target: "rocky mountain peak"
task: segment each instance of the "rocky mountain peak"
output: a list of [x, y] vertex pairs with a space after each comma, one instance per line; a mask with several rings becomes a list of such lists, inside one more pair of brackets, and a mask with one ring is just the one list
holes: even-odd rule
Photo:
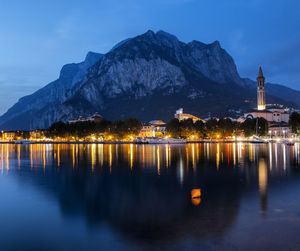
[[208, 47], [207, 46], [207, 44], [201, 42], [196, 40], [193, 40], [187, 44], [188, 47], [193, 48], [197, 47], [202, 48]]
[[93, 52], [88, 52], [83, 62], [68, 64], [62, 67], [59, 78], [33, 94], [22, 98], [0, 118], [0, 129], [27, 129], [46, 128], [54, 122], [60, 120], [65, 121], [80, 116], [88, 116], [94, 113], [98, 112], [108, 119], [119, 119], [131, 117], [135, 117], [146, 121], [155, 117], [159, 117], [167, 120], [179, 106], [183, 106], [197, 115], [207, 115], [208, 112], [223, 113], [230, 109], [240, 108], [245, 100], [255, 99], [255, 88], [249, 88], [247, 81], [240, 79], [234, 60], [221, 46], [219, 41], [207, 44], [194, 40], [188, 43], [182, 42], [175, 36], [164, 31], [155, 32], [150, 30], [144, 34], [124, 40], [116, 45], [107, 53], [103, 55]]
[[151, 31], [153, 30], [148, 30], [147, 32], [141, 35], [135, 37], [126, 41], [126, 42], [122, 44], [125, 45], [136, 43], [142, 43], [148, 46], [152, 44], [153, 45], [161, 46], [165, 47], [174, 48], [178, 47], [183, 44], [183, 43], [179, 41], [177, 37], [171, 34], [161, 30], [157, 32]]
[[89, 51], [86, 56], [84, 62], [88, 63], [86, 64], [92, 65], [96, 63], [103, 55], [102, 54], [90, 51]]
[[217, 40], [212, 43], [208, 45], [210, 46], [218, 49], [221, 49], [221, 45], [219, 41]]
[[179, 40], [176, 36], [162, 30], [159, 30], [156, 34], [157, 37], [166, 41], [173, 42], [171, 43], [175, 44], [179, 42]]
[[61, 70], [60, 73], [59, 78], [62, 79], [67, 79], [65, 80], [69, 79], [73, 77], [76, 71], [77, 73], [78, 69], [78, 64], [72, 63], [70, 64], [64, 65]]

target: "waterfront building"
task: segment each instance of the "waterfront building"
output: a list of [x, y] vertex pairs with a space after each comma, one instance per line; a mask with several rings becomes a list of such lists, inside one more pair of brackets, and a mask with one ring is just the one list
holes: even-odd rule
[[166, 131], [166, 124], [164, 121], [160, 120], [152, 120], [147, 124], [143, 126], [139, 134], [139, 137], [144, 137], [142, 138], [149, 137], [160, 137], [164, 135]]
[[268, 135], [273, 138], [274, 137], [279, 137], [284, 138], [292, 136], [292, 132], [287, 123], [281, 123], [277, 124], [269, 126], [269, 128]]
[[166, 123], [164, 121], [160, 120], [153, 120], [148, 123], [150, 124], [148, 125], [153, 126], [155, 135], [156, 137], [163, 136], [165, 134], [166, 130]]
[[198, 121], [206, 122], [200, 118], [190, 114], [186, 113], [183, 112], [183, 108], [181, 108], [177, 110], [174, 116], [174, 118], [178, 119], [180, 121], [189, 120], [187, 119], [192, 119], [194, 123]]
[[36, 130], [34, 131], [30, 131], [29, 133], [30, 135], [30, 139], [35, 140], [39, 140], [45, 138], [45, 132], [40, 130]]
[[260, 110], [254, 110], [248, 113], [245, 113], [244, 118], [244, 120], [248, 118], [252, 118], [250, 119], [257, 118], [262, 118], [266, 119], [269, 123], [279, 123], [283, 122], [288, 123], [290, 114], [288, 110], [282, 107], [282, 108], [274, 106], [267, 106], [268, 108], [264, 110], [258, 111]]
[[16, 137], [16, 132], [3, 132], [2, 135], [2, 140], [7, 141], [13, 141]]
[[141, 131], [139, 133], [139, 137], [145, 138], [148, 137], [155, 137], [155, 131], [153, 126], [149, 125], [143, 125]]

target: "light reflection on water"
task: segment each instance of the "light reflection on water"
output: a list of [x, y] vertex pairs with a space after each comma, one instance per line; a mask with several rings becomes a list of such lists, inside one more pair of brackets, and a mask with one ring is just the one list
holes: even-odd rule
[[[100, 244], [98, 239], [84, 236], [84, 226], [59, 220], [64, 229], [54, 234], [53, 238], [57, 238], [57, 242], [52, 242], [56, 250], [92, 248], [105, 247], [112, 250], [117, 247], [110, 242], [118, 238], [118, 249], [130, 250], [147, 248], [158, 249], [163, 247], [173, 250], [197, 250], [201, 247], [205, 250], [235, 250], [235, 246], [244, 250], [263, 250], [267, 247], [281, 248], [292, 235], [282, 236], [270, 244], [272, 232], [282, 228], [288, 233], [300, 227], [300, 213], [299, 144], [288, 146], [281, 144], [245, 144], [241, 143], [229, 144], [206, 144], [169, 145], [65, 144], [40, 144], [22, 145], [4, 144], [0, 145], [1, 158], [0, 167], [2, 177], [0, 181], [12, 176], [13, 180], [10, 184], [22, 184], [21, 194], [28, 188], [41, 192], [44, 203], [59, 205], [63, 218], [76, 217], [85, 221], [88, 229], [110, 232], [110, 238], [102, 238]], [[62, 243], [60, 238], [66, 238], [66, 231], [72, 224], [81, 234], [76, 241], [69, 236], [69, 240]], [[265, 232], [266, 238], [252, 245], [248, 245], [250, 235], [257, 235]], [[38, 224], [31, 224], [36, 233], [43, 234], [47, 242], [49, 231], [43, 232]], [[27, 210], [39, 213], [49, 210], [49, 207], [32, 208], [29, 202]], [[201, 189], [201, 198], [191, 198], [192, 189]], [[4, 230], [5, 225], [0, 226], [0, 245], [6, 237]], [[300, 249], [300, 243], [294, 242], [289, 249], [294, 250]], [[49, 224], [50, 219], [44, 217], [43, 224]], [[13, 250], [20, 247], [5, 243]], [[36, 219], [33, 212], [30, 218], [34, 223]], [[20, 194], [12, 194], [18, 202]], [[5, 204], [3, 189], [0, 198]], [[17, 236], [20, 240], [23, 232], [17, 232]], [[51, 211], [51, 215], [57, 215], [56, 211]]]
[[0, 167], [2, 171], [11, 169], [11, 160], [17, 159], [17, 166], [21, 169], [21, 160], [29, 158], [31, 167], [37, 168], [56, 165], [56, 167], [60, 167], [62, 162], [72, 164], [73, 168], [78, 168], [83, 159], [88, 161], [89, 167], [91, 169], [107, 167], [111, 168], [121, 160], [123, 165], [125, 163], [131, 170], [136, 166], [155, 169], [159, 176], [161, 169], [169, 168], [174, 161], [178, 161], [184, 168], [191, 167], [195, 169], [200, 162], [209, 161], [212, 167], [218, 169], [222, 166], [227, 166], [238, 167], [242, 169], [250, 163], [258, 163], [262, 157], [268, 167], [268, 172], [273, 173], [281, 173], [288, 172], [287, 167], [293, 164], [300, 164], [299, 153], [299, 143], [292, 146], [287, 146], [283, 144], [245, 144], [241, 143], [229, 144], [223, 144], [219, 143], [215, 144], [206, 143], [204, 144], [189, 144], [185, 146], [157, 145], [141, 145], [130, 144], [126, 145], [110, 144], [40, 144], [22, 145], [4, 144], [0, 145], [1, 158]]

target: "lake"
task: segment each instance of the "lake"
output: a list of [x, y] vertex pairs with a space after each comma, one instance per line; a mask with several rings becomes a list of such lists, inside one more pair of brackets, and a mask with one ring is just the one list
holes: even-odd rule
[[[300, 151], [300, 145], [289, 146], [282, 144], [204, 143], [202, 144], [170, 145], [99, 144], [38, 144], [24, 145], [4, 144], [0, 145], [0, 244], [1, 250], [195, 250], [300, 250]], [[194, 188], [201, 195], [193, 199], [191, 193]]]

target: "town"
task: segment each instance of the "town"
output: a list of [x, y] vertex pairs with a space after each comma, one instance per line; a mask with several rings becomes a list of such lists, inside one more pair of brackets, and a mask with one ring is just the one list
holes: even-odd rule
[[229, 117], [219, 118], [212, 117], [203, 119], [188, 113], [185, 113], [183, 108], [180, 108], [176, 111], [172, 120], [168, 122], [159, 119], [155, 119], [145, 124], [134, 118], [121, 121], [107, 121], [98, 113], [86, 118], [82, 116], [77, 119], [71, 120], [67, 122], [56, 122], [49, 128], [45, 130], [21, 131], [1, 131], [0, 136], [1, 142], [16, 143], [47, 143], [75, 142], [126, 143], [130, 142], [139, 143], [176, 143], [224, 141], [228, 142], [243, 141], [257, 143], [262, 143], [272, 141], [292, 143], [299, 140], [300, 130], [300, 115], [298, 111], [283, 106], [279, 104], [270, 105], [266, 104], [265, 79], [261, 66], [257, 78], [257, 107], [238, 118], [233, 118]]

